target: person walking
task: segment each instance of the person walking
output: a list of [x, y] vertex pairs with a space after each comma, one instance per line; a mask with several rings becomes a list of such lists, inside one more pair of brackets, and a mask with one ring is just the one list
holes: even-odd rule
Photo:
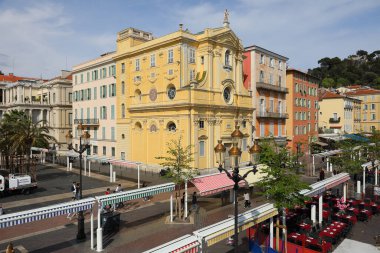
[[325, 173], [323, 169], [321, 169], [319, 177], [320, 182], [321, 181], [325, 179]]
[[250, 197], [248, 192], [246, 191], [244, 194], [244, 201], [245, 199], [244, 208], [252, 207], [251, 206]]
[[80, 187], [81, 187], [79, 183], [76, 183], [76, 190], [75, 199], [77, 200], [81, 199], [82, 196], [80, 196]]
[[[122, 192], [122, 189], [121, 184], [117, 184], [119, 185], [117, 186], [114, 192], [117, 193]], [[122, 208], [124, 206], [123, 202], [120, 202], [115, 205], [115, 210], [119, 208]]]
[[76, 187], [76, 182], [74, 181], [71, 186], [71, 191], [73, 195], [72, 198], [72, 200], [75, 200], [76, 198], [76, 190], [77, 192]]
[[197, 207], [197, 197], [196, 192], [193, 192], [192, 199], [192, 209], [196, 209]]
[[122, 192], [122, 189], [121, 184], [118, 184], [118, 185], [115, 190], [115, 193]]
[[111, 193], [110, 188], [107, 188], [105, 194], [105, 195], [109, 195]]

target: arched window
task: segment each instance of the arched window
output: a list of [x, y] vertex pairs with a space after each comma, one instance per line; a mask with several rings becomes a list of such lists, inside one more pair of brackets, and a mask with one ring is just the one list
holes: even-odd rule
[[175, 132], [176, 131], [176, 127], [175, 123], [171, 122], [169, 122], [167, 126], [167, 130], [171, 132]]
[[121, 117], [124, 118], [125, 118], [125, 104], [123, 104], [125, 103], [121, 104]]
[[142, 126], [140, 122], [136, 122], [135, 125], [135, 129], [137, 130], [141, 130], [142, 128]]
[[123, 80], [122, 82], [121, 92], [124, 96], [125, 92], [125, 83]]
[[230, 66], [230, 52], [228, 49], [225, 53], [225, 66]]
[[152, 124], [150, 127], [150, 132], [157, 132], [157, 128], [155, 124]]

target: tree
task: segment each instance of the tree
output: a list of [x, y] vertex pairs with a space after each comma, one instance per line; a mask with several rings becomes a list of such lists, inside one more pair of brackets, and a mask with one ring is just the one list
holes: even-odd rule
[[187, 147], [182, 147], [182, 136], [177, 140], [172, 140], [167, 143], [167, 150], [166, 152], [167, 156], [155, 157], [163, 162], [158, 163], [168, 170], [165, 176], [173, 181], [176, 185], [177, 195], [176, 199], [177, 203], [176, 208], [176, 213], [178, 213], [181, 218], [180, 197], [181, 199], [181, 188], [184, 183], [192, 179], [198, 173], [197, 169], [191, 167], [190, 164], [194, 161], [193, 157], [194, 153], [192, 151], [192, 145], [188, 145]]
[[333, 78], [324, 78], [322, 81], [322, 86], [325, 88], [331, 88], [335, 87], [335, 82]]
[[4, 74], [0, 69], [0, 75], [4, 75]]
[[[296, 157], [290, 153], [285, 147], [277, 147], [273, 139], [262, 143], [259, 159], [259, 164], [266, 164], [267, 166], [262, 169], [261, 173], [266, 174], [266, 176], [256, 184], [262, 190], [261, 194], [273, 201], [275, 206], [281, 210], [284, 216], [286, 215], [285, 208], [293, 208], [297, 205], [304, 205], [304, 201], [308, 198], [301, 194], [300, 191], [306, 189], [310, 189], [309, 185], [301, 181], [299, 175], [297, 175], [296, 171], [299, 165], [295, 163]], [[277, 224], [279, 224], [279, 217], [277, 220]], [[285, 218], [283, 222], [285, 226]]]
[[[33, 146], [44, 148], [48, 148], [49, 142], [56, 142], [55, 138], [49, 134], [50, 127], [46, 126], [46, 121], [42, 120], [34, 123], [29, 115], [22, 111], [13, 110], [3, 115], [5, 116], [0, 126], [0, 130], [5, 138], [3, 142], [0, 142], [1, 146], [2, 152], [5, 151], [6, 156], [14, 155], [23, 156], [23, 157], [27, 156], [27, 173], [30, 173], [30, 153]], [[35, 173], [33, 173], [32, 177], [36, 177]]]

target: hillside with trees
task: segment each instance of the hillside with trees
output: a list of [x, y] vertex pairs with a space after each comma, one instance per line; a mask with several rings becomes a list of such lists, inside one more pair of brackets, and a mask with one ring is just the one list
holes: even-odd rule
[[322, 81], [322, 86], [326, 88], [335, 88], [355, 84], [366, 85], [375, 88], [380, 88], [380, 50], [377, 50], [371, 53], [363, 50], [358, 50], [355, 55], [351, 55], [344, 59], [343, 60], [338, 57], [331, 58], [327, 57], [323, 58], [318, 61], [319, 67], [313, 69], [309, 69], [308, 73], [321, 79]]

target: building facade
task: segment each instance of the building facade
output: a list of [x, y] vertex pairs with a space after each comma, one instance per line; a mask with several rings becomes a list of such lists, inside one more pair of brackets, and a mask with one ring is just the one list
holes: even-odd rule
[[57, 151], [67, 148], [62, 145], [66, 143], [65, 134], [71, 129], [72, 115], [72, 106], [71, 102], [72, 90], [72, 77], [70, 71], [62, 71], [60, 76], [54, 78], [46, 81], [42, 80], [34, 80], [30, 78], [26, 79], [14, 77], [10, 78], [15, 82], [10, 82], [4, 78], [0, 83], [0, 119], [6, 111], [17, 109], [27, 112], [31, 117], [33, 122], [44, 120], [51, 129], [49, 134], [53, 136], [57, 141], [58, 147], [56, 147]]
[[254, 129], [252, 138], [259, 139], [270, 137], [274, 137], [277, 143], [282, 145], [286, 145], [286, 132], [285, 123], [288, 118], [286, 103], [286, 97], [289, 92], [286, 83], [286, 62], [288, 58], [257, 46], [245, 47], [244, 57], [244, 87], [252, 92], [252, 108], [256, 108], [252, 118]]
[[74, 117], [72, 133], [73, 135], [73, 145], [77, 148], [79, 145], [78, 125], [82, 124], [91, 136], [90, 140], [91, 144], [91, 148], [87, 150], [87, 155], [95, 155], [111, 157], [116, 157], [116, 117], [117, 113], [116, 108], [116, 67], [113, 59], [115, 52], [104, 54], [97, 58], [75, 66], [73, 68], [73, 107]]
[[357, 113], [360, 114], [356, 117], [357, 121], [356, 124], [356, 128], [359, 128], [358, 133], [359, 131], [370, 132], [373, 130], [380, 130], [380, 90], [374, 89], [367, 87], [359, 87], [361, 88], [352, 89], [346, 92], [345, 95], [361, 100], [361, 107]]
[[360, 110], [361, 100], [344, 95], [334, 92], [328, 90], [320, 89], [319, 92], [319, 104], [320, 108], [318, 122], [320, 129], [325, 133], [329, 132], [340, 133], [357, 133], [356, 129], [358, 129], [357, 122], [360, 122]]
[[296, 151], [297, 144], [301, 144], [301, 150], [304, 154], [309, 152], [309, 144], [313, 141], [317, 140], [318, 134], [318, 85], [320, 80], [302, 71], [294, 69], [287, 69], [286, 74], [286, 82], [289, 89], [289, 93], [287, 96], [287, 111], [289, 114], [289, 118], [286, 123], [287, 135], [289, 140], [288, 145], [293, 151]]
[[228, 151], [231, 146], [231, 135], [236, 121], [240, 125], [240, 129], [244, 134], [242, 149], [242, 160], [249, 160], [248, 148], [252, 127], [252, 106], [251, 97], [248, 91], [243, 85], [242, 65], [243, 57], [243, 47], [241, 42], [229, 27], [228, 19], [225, 18], [224, 27], [208, 29], [198, 33], [192, 33], [187, 30], [183, 30], [181, 24], [179, 30], [159, 38], [153, 38], [151, 33], [132, 28], [126, 29], [118, 33], [116, 54], [114, 58], [116, 63], [117, 77], [117, 153], [118, 158], [152, 164], [160, 163], [156, 157], [167, 156], [167, 143], [173, 140], [178, 140], [181, 136], [183, 147], [191, 145], [194, 157], [193, 167], [201, 169], [206, 168], [212, 168], [217, 166], [214, 151], [217, 142], [220, 138], [227, 148], [226, 166], [229, 164]]

